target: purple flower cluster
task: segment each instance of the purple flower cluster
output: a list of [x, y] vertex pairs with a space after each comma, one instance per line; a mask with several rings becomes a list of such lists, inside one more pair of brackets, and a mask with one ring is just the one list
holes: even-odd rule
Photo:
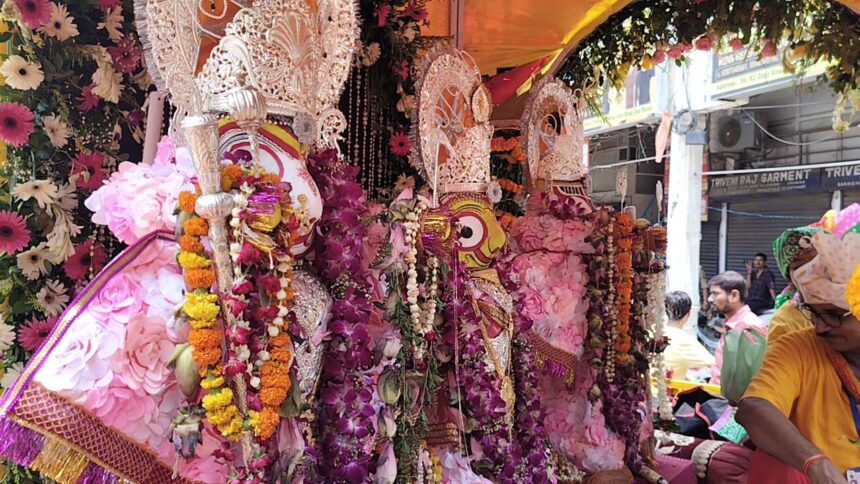
[[319, 471], [325, 482], [365, 483], [374, 470], [373, 448], [375, 411], [371, 404], [377, 382], [363, 374], [372, 364], [374, 346], [366, 328], [373, 308], [367, 295], [369, 291], [361, 262], [361, 251], [367, 233], [361, 219], [367, 210], [363, 189], [356, 181], [359, 168], [345, 166], [340, 163], [334, 149], [308, 156], [310, 171], [321, 193], [324, 203], [324, 213], [318, 224], [319, 235], [314, 242], [316, 270], [326, 284], [333, 289], [333, 302], [329, 327], [331, 333], [321, 377], [321, 405], [317, 454], [320, 460]]

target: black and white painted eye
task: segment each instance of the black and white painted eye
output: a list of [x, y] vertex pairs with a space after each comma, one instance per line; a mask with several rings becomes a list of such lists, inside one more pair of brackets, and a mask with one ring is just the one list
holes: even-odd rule
[[488, 232], [485, 222], [480, 218], [474, 215], [469, 214], [458, 217], [458, 222], [461, 248], [466, 249], [474, 249], [481, 246], [486, 239]]

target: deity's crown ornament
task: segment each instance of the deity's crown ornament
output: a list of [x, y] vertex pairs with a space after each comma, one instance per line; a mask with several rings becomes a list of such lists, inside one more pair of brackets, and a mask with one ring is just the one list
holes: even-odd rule
[[336, 107], [343, 87], [348, 77], [359, 32], [355, 1], [351, 0], [263, 0], [254, 2], [235, 0], [136, 0], [135, 12], [153, 78], [159, 88], [170, 92], [172, 101], [182, 112], [194, 115], [206, 112], [227, 112], [238, 118], [243, 116], [258, 119], [260, 112], [292, 118], [294, 130], [303, 143], [333, 148], [345, 125], [345, 117]]
[[588, 169], [583, 159], [584, 135], [583, 130], [584, 98], [580, 95], [576, 97], [567, 86], [557, 79], [545, 79], [535, 86], [528, 100], [522, 121], [522, 133], [524, 140], [527, 163], [527, 181], [531, 190], [540, 187], [583, 185], [587, 183]]
[[490, 150], [493, 128], [489, 122], [492, 104], [489, 92], [483, 84], [477, 64], [469, 55], [446, 44], [439, 44], [423, 55], [417, 78], [416, 93], [416, 107], [413, 111], [413, 151], [412, 162], [433, 189], [434, 202], [444, 194], [458, 192], [483, 192], [491, 181], [490, 166]]

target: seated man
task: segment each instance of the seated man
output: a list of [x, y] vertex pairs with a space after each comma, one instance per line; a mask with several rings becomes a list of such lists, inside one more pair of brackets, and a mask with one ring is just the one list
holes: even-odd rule
[[[806, 226], [786, 230], [774, 241], [773, 249], [777, 265], [782, 275], [796, 287], [793, 277], [795, 270], [812, 260], [816, 254], [810, 238], [821, 229], [814, 227]], [[768, 327], [768, 345], [772, 345], [780, 337], [790, 332], [809, 327], [811, 323], [804, 316], [798, 308], [797, 297], [780, 305], [770, 321]], [[793, 293], [787, 296], [791, 299]]]
[[[725, 315], [726, 319], [724, 326], [726, 332], [736, 329], [742, 330], [748, 328], [757, 330], [767, 336], [767, 327], [752, 311], [746, 303], [746, 280], [739, 274], [733, 271], [729, 271], [716, 276], [709, 281], [709, 293], [708, 302], [719, 312]], [[720, 338], [715, 355], [715, 361], [712, 367], [712, 377], [710, 383], [719, 385], [723, 360], [723, 349], [725, 337]]]
[[688, 371], [711, 367], [714, 362], [714, 357], [695, 337], [684, 330], [686, 323], [690, 316], [692, 304], [690, 297], [684, 291], [674, 291], [667, 294], [665, 300], [665, 305], [668, 322], [665, 328], [665, 333], [670, 342], [664, 352], [664, 360], [666, 364], [666, 369], [673, 371], [673, 378], [685, 380], [691, 380]]
[[759, 372], [753, 380], [740, 405], [737, 419], [747, 430], [759, 450], [750, 467], [749, 482], [766, 484], [780, 482], [847, 483], [846, 471], [860, 467], [860, 410], [857, 402], [860, 397], [860, 322], [850, 311], [846, 295], [846, 285], [853, 269], [860, 264], [860, 235], [850, 234], [840, 241], [832, 235], [822, 232], [812, 236], [817, 255], [792, 276], [804, 300], [799, 309], [811, 323], [812, 327], [783, 335], [769, 351]]

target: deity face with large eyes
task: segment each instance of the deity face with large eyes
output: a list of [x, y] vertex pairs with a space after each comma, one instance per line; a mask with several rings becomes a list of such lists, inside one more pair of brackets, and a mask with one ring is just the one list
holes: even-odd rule
[[470, 269], [485, 269], [489, 267], [498, 253], [506, 244], [506, 237], [503, 229], [496, 218], [492, 204], [483, 193], [454, 193], [443, 196], [439, 208], [428, 210], [422, 218], [422, 244], [426, 250], [445, 260], [451, 252], [455, 238], [460, 243], [456, 250], [456, 256]]
[[[293, 210], [300, 214], [305, 224], [299, 231], [299, 239], [293, 242], [289, 250], [294, 257], [301, 256], [309, 249], [317, 221], [321, 218], [323, 208], [321, 195], [303, 160], [303, 148], [292, 134], [284, 128], [267, 122], [258, 130], [258, 138], [260, 149], [260, 159], [257, 163], [268, 173], [275, 174], [283, 181], [290, 183], [292, 189], [290, 194]], [[223, 119], [220, 124], [221, 153], [239, 150], [250, 150], [250, 141], [246, 132], [229, 119]]]

